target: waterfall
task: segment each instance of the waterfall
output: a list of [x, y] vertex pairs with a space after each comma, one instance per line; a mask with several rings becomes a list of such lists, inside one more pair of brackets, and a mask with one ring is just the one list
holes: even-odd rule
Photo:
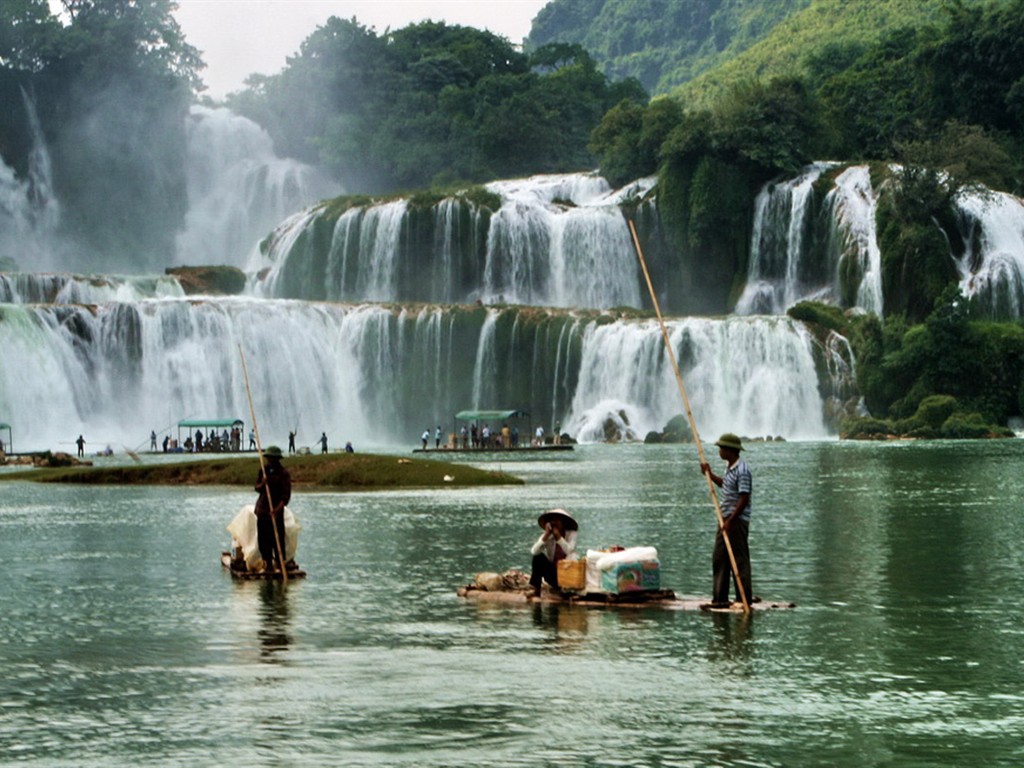
[[877, 205], [877, 197], [872, 187], [869, 168], [865, 166], [852, 166], [835, 178], [835, 186], [826, 197], [824, 207], [832, 224], [829, 240], [829, 262], [832, 266], [834, 277], [832, 292], [834, 300], [842, 307], [855, 307], [883, 316], [883, 303], [881, 273], [881, 255], [878, 243], [875, 217]]
[[756, 198], [747, 285], [736, 307], [737, 314], [782, 314], [790, 305], [817, 292], [807, 286], [802, 274], [803, 261], [808, 258], [807, 249], [815, 208], [811, 205], [815, 182], [831, 164], [819, 163], [810, 166], [795, 179], [766, 185]]
[[[827, 435], [818, 385], [813, 340], [801, 324], [780, 318], [683, 319], [669, 323], [670, 339], [680, 365], [700, 433], [713, 436], [726, 431], [753, 436], [780, 435], [790, 438], [821, 438]], [[655, 321], [588, 326], [578, 384], [567, 422], [567, 430], [583, 441], [604, 440], [604, 426], [608, 419], [627, 424], [629, 437], [641, 438], [649, 431], [661, 431], [669, 420], [683, 411], [674, 375], [664, 353], [661, 331]]]
[[363, 301], [484, 302], [562, 307], [605, 308], [640, 305], [640, 281], [622, 205], [649, 192], [654, 180], [641, 180], [618, 192], [610, 191], [606, 181], [593, 174], [568, 174], [490, 183], [486, 188], [501, 201], [495, 212], [461, 193], [429, 205], [409, 199], [369, 203], [340, 210], [344, 201], [333, 201], [283, 222], [271, 237], [265, 258], [249, 265], [252, 271], [266, 268], [266, 278], [253, 289], [260, 295], [287, 298]]
[[1024, 201], [1008, 194], [987, 191], [982, 193], [970, 192], [959, 194], [957, 201], [960, 223], [967, 249], [957, 263], [961, 278], [960, 287], [966, 296], [975, 297], [981, 309], [993, 318], [1021, 319], [1024, 308]]
[[275, 154], [270, 136], [256, 124], [223, 108], [212, 108], [196, 105], [191, 108], [187, 126], [188, 153], [187, 184], [189, 206], [184, 229], [177, 238], [177, 263], [190, 265], [219, 264], [243, 266], [256, 243], [288, 216], [324, 198], [338, 195], [339, 189], [312, 168], [292, 159], [280, 158]]
[[[413, 444], [425, 425], [449, 427], [452, 414], [467, 407], [525, 409], [541, 424], [561, 420], [565, 429], [585, 441], [604, 438], [594, 426], [609, 412], [628, 412], [635, 438], [659, 428], [680, 409], [673, 377], [665, 368], [660, 334], [655, 323], [550, 310], [465, 307], [352, 305], [241, 298], [194, 300], [171, 298], [95, 305], [0, 305], [0, 341], [5, 363], [0, 369], [0, 420], [15, 422], [23, 447], [42, 448], [70, 442], [81, 432], [90, 444], [139, 445], [153, 429], [161, 433], [184, 418], [247, 418], [248, 411], [237, 346], [245, 350], [260, 428], [268, 442], [280, 441], [294, 428], [308, 445], [324, 430], [337, 442], [351, 440], [362, 445]], [[800, 437], [825, 437], [812, 344], [799, 325], [780, 318], [673, 321], [672, 334], [703, 429]]]
[[756, 200], [747, 285], [735, 309], [738, 314], [782, 314], [795, 303], [806, 300], [823, 301], [847, 308], [858, 308], [868, 312], [882, 313], [881, 257], [875, 223], [877, 200], [867, 166], [851, 166], [838, 174], [819, 205], [813, 192], [822, 174], [835, 167], [835, 163], [815, 163], [794, 179], [764, 186]]
[[129, 302], [158, 297], [179, 297], [185, 295], [176, 277], [168, 276], [88, 276], [63, 273], [19, 273], [0, 273], [0, 303], [24, 304], [29, 303], [62, 304], [97, 304], [111, 302]]
[[60, 218], [60, 207], [53, 193], [51, 161], [33, 99], [22, 89], [22, 100], [32, 141], [26, 177], [19, 180], [14, 170], [0, 161], [0, 269], [10, 269], [16, 265], [24, 269], [49, 269], [55, 266], [59, 247], [56, 233]]

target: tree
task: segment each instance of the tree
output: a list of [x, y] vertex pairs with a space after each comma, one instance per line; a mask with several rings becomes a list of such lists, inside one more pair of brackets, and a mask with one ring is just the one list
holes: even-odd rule
[[612, 84], [598, 72], [591, 57], [580, 46], [560, 45], [545, 46], [526, 57], [501, 36], [470, 28], [427, 21], [379, 36], [356, 23], [331, 19], [308, 38], [281, 74], [251, 81], [247, 90], [232, 97], [230, 105], [267, 127], [280, 151], [327, 164], [349, 188], [374, 194], [451, 181], [484, 181], [499, 176], [593, 168], [594, 158], [586, 149], [588, 135], [615, 101], [626, 97], [647, 100], [636, 81]]
[[0, 6], [0, 68], [19, 71], [38, 72], [42, 70], [52, 53], [62, 26], [51, 13], [46, 0], [5, 0]]
[[794, 173], [814, 158], [814, 150], [821, 142], [822, 128], [819, 122], [817, 105], [802, 81], [790, 77], [766, 82], [758, 81], [739, 84], [715, 107], [715, 142], [719, 151], [734, 155], [768, 177], [780, 172]]
[[[186, 42], [172, 13], [176, 6], [171, 0], [66, 0], [69, 23], [56, 36], [42, 70], [33, 79], [40, 115], [50, 143], [57, 195], [63, 204], [62, 226], [106, 268], [127, 265], [149, 269], [173, 254], [175, 235], [183, 220], [186, 204], [185, 120], [195, 89], [201, 86], [198, 73], [203, 65], [197, 51]], [[141, 254], [149, 255], [151, 262], [139, 264]]]

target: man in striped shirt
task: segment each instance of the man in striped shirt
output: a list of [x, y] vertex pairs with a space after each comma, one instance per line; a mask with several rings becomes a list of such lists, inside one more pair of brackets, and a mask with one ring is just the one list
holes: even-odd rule
[[[746, 462], [739, 457], [743, 448], [740, 438], [733, 433], [724, 433], [715, 444], [719, 449], [719, 456], [728, 464], [724, 476], [717, 476], [706, 462], [700, 467], [722, 491], [720, 501], [724, 526], [717, 532], [713, 553], [713, 588], [712, 607], [728, 607], [730, 580], [735, 580], [725, 543], [724, 536], [728, 537], [748, 604], [753, 600], [748, 542], [749, 523], [751, 518], [752, 474]], [[740, 600], [740, 587], [736, 584], [736, 598]]]

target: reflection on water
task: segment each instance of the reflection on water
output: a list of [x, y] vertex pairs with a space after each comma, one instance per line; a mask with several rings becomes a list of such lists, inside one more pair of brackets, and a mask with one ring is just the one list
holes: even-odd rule
[[710, 612], [714, 632], [708, 644], [708, 658], [714, 661], [737, 662], [750, 662], [752, 654], [755, 618], [753, 614]]
[[218, 562], [232, 512], [251, 498], [247, 489], [74, 488], [7, 483], [0, 488], [0, 562], [5, 563], [4, 628], [0, 640], [0, 764], [60, 766], [281, 764], [361, 766], [714, 765], [1024, 765], [1024, 632], [1014, 607], [1024, 589], [1024, 521], [1017, 510], [1024, 441], [967, 444], [751, 444], [757, 498], [751, 536], [755, 591], [765, 599], [794, 601], [798, 609], [750, 616], [696, 612], [468, 603], [453, 594], [478, 571], [527, 567], [539, 510], [568, 504], [581, 521], [580, 546], [650, 545], [658, 547], [664, 586], [686, 595], [708, 595], [714, 517], [690, 446], [581, 446], [571, 461], [517, 461], [527, 485], [510, 488], [358, 494], [299, 494], [293, 503], [305, 526], [298, 558], [310, 577], [302, 582], [233, 582]]
[[260, 601], [260, 626], [258, 633], [261, 651], [260, 660], [269, 663], [283, 663], [287, 658], [282, 652], [287, 651], [291, 643], [288, 598], [288, 586], [277, 580], [259, 581]]

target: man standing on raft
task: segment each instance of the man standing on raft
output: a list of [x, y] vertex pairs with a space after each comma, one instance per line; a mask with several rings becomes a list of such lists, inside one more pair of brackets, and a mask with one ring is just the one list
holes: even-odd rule
[[[264, 451], [265, 470], [260, 470], [255, 487], [258, 494], [255, 510], [257, 525], [258, 546], [266, 571], [282, 570], [285, 565], [279, 557], [278, 542], [283, 553], [285, 546], [284, 507], [290, 501], [291, 489], [290, 473], [281, 465], [282, 451], [278, 446], [271, 445]], [[275, 538], [275, 525], [278, 530]]]
[[[701, 469], [722, 491], [720, 505], [724, 526], [717, 532], [713, 553], [713, 594], [711, 608], [724, 608], [730, 606], [729, 595], [730, 580], [734, 578], [723, 534], [728, 536], [744, 592], [748, 600], [752, 600], [750, 563], [748, 541], [749, 524], [751, 516], [752, 474], [746, 462], [739, 457], [743, 448], [740, 438], [733, 433], [724, 433], [715, 444], [719, 449], [719, 457], [728, 463], [724, 476], [717, 476], [706, 462], [701, 465]], [[736, 589], [737, 601], [742, 600], [738, 583]]]

